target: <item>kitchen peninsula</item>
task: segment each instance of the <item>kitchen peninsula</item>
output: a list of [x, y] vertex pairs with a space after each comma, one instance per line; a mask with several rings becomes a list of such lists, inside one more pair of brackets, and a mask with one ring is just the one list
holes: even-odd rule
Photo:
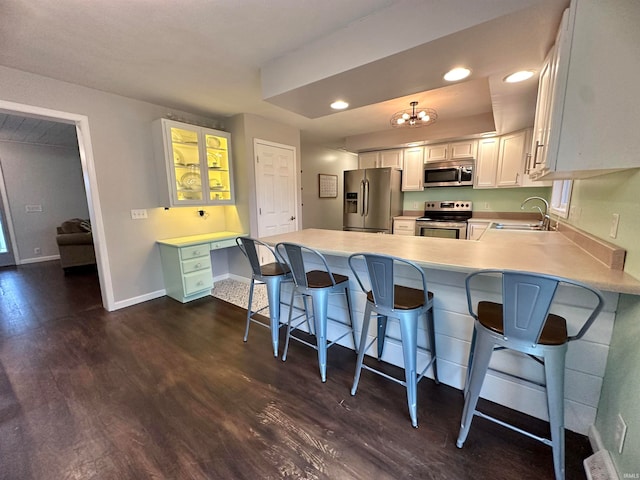
[[[565, 421], [568, 429], [585, 435], [595, 420], [617, 306], [619, 292], [640, 296], [640, 281], [622, 271], [609, 268], [560, 232], [532, 231], [504, 231], [489, 229], [479, 241], [465, 241], [437, 238], [402, 236], [313, 229], [309, 229], [263, 238], [271, 246], [284, 241], [299, 243], [318, 250], [324, 254], [334, 272], [350, 275], [347, 259], [350, 254], [365, 251], [398, 256], [411, 260], [422, 266], [427, 274], [428, 287], [434, 294], [434, 307], [439, 380], [458, 389], [463, 388], [473, 323], [467, 309], [464, 279], [469, 272], [487, 268], [524, 270], [567, 277], [586, 283], [603, 291], [606, 303], [604, 309], [592, 327], [582, 339], [569, 345], [566, 364]], [[524, 361], [510, 352], [503, 351], [494, 353], [490, 372], [481, 393], [484, 398], [542, 419], [547, 419], [542, 370], [535, 362]], [[585, 318], [584, 311], [585, 299], [579, 297], [573, 287], [559, 289], [558, 304], [551, 310], [566, 317], [570, 331]], [[390, 322], [383, 360], [396, 365], [402, 365], [402, 355], [397, 324]], [[366, 298], [352, 277], [351, 289], [356, 330], [361, 326]], [[499, 284], [489, 278], [480, 295], [485, 298], [497, 295]], [[418, 349], [418, 370], [429, 361], [428, 352], [423, 348]], [[340, 324], [329, 322], [329, 339], [340, 336]], [[346, 315], [343, 303], [337, 300], [331, 306], [333, 313], [340, 310]], [[500, 371], [514, 373], [531, 381], [518, 380], [504, 375]], [[426, 333], [419, 330], [419, 348], [426, 345]], [[283, 320], [289, 312], [283, 305]], [[285, 291], [282, 298], [289, 298]]]

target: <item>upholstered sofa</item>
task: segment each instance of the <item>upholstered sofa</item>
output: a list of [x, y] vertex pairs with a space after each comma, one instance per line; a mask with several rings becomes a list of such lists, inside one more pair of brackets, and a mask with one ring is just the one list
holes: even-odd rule
[[75, 218], [63, 222], [57, 229], [57, 235], [56, 239], [60, 255], [61, 265], [66, 272], [69, 268], [88, 265], [94, 265], [96, 261], [90, 222], [79, 218]]

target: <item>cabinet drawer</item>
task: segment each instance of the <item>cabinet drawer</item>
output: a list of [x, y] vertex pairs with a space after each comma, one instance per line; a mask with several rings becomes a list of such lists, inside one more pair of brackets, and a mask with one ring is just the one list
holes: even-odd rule
[[211, 289], [213, 285], [212, 269], [207, 269], [196, 272], [183, 275], [184, 287], [184, 292], [186, 296], [208, 289]]
[[211, 261], [209, 256], [205, 257], [201, 257], [188, 260], [182, 262], [182, 272], [185, 274], [205, 269], [211, 269]]
[[199, 257], [208, 256], [209, 254], [209, 243], [180, 248], [180, 256], [181, 260], [186, 260]]
[[228, 239], [211, 242], [210, 246], [211, 250], [232, 247], [237, 245], [236, 242], [235, 238], [231, 239]]

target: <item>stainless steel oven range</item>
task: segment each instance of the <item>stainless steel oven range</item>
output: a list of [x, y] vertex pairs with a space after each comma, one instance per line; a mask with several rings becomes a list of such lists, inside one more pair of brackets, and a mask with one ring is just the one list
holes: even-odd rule
[[417, 219], [415, 235], [422, 236], [461, 239], [466, 239], [467, 229], [467, 220], [472, 217], [472, 201], [429, 201], [425, 202], [425, 211], [424, 216]]

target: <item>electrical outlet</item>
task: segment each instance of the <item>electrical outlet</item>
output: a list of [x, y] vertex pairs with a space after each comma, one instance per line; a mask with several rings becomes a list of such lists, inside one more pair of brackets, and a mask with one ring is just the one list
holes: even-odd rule
[[609, 236], [615, 239], [617, 236], [619, 221], [620, 215], [616, 213], [614, 213], [612, 217]]
[[144, 219], [148, 218], [146, 209], [132, 209], [131, 212], [131, 218], [134, 219]]
[[622, 417], [620, 413], [617, 416], [616, 421], [614, 438], [615, 444], [618, 450], [618, 453], [621, 454], [623, 449], [627, 428], [627, 426]]
[[419, 203], [417, 202], [413, 202], [413, 210], [417, 210], [419, 207]]
[[485, 210], [489, 210], [490, 209], [490, 205], [489, 202], [485, 202], [484, 204], [484, 208]]
[[35, 247], [34, 250], [34, 254], [37, 255], [41, 255], [41, 248], [39, 247]]

